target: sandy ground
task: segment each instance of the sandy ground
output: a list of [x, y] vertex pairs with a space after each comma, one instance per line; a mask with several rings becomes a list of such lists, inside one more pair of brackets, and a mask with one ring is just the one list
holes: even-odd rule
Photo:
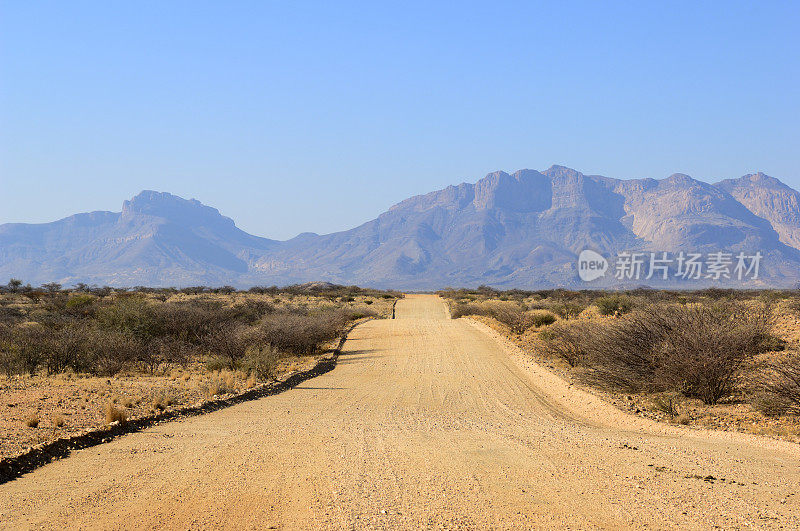
[[[0, 377], [0, 458], [17, 455], [30, 446], [83, 432], [87, 429], [106, 425], [105, 410], [109, 403], [124, 412], [128, 419], [151, 415], [160, 410], [175, 410], [211, 398], [222, 382], [226, 386], [223, 392], [241, 392], [259, 383], [247, 374], [236, 371], [208, 371], [202, 363], [192, 363], [187, 366], [168, 369], [167, 374], [115, 376], [111, 378], [69, 375], [17, 377], [10, 381]], [[319, 356], [288, 356], [280, 360], [276, 369], [276, 375], [279, 380], [292, 371], [307, 370], [314, 366]], [[39, 419], [39, 423], [34, 427], [27, 424], [29, 418]]]
[[[478, 315], [471, 315], [461, 319], [476, 321], [491, 329], [490, 333], [499, 337], [502, 342], [513, 346], [510, 351], [521, 354], [520, 362], [526, 365], [530, 362], [543, 367], [571, 383], [632, 414], [662, 421], [705, 429], [725, 430], [760, 435], [800, 443], [800, 415], [765, 416], [756, 406], [750, 394], [752, 390], [733, 400], [728, 400], [715, 405], [704, 404], [701, 400], [684, 397], [676, 393], [665, 395], [673, 399], [678, 414], [672, 419], [658, 407], [654, 400], [658, 395], [645, 392], [638, 394], [592, 387], [580, 378], [580, 369], [569, 367], [565, 361], [547, 356], [544, 343], [538, 335], [543, 329], [530, 329], [521, 335], [515, 334], [505, 325], [491, 317]], [[788, 348], [795, 352], [800, 344], [800, 319], [792, 315], [780, 315], [775, 334], [787, 341]], [[761, 355], [759, 361], [770, 361], [785, 354], [779, 351]], [[607, 318], [593, 316], [599, 319]]]
[[434, 296], [412, 296], [398, 302], [396, 320], [373, 320], [353, 330], [336, 369], [285, 393], [154, 428], [87, 449], [0, 487], [0, 527], [167, 528], [527, 528], [697, 528], [800, 527], [800, 447], [791, 443], [735, 433], [689, 430], [631, 416], [568, 384], [520, 354], [480, 323], [448, 319], [443, 302]]

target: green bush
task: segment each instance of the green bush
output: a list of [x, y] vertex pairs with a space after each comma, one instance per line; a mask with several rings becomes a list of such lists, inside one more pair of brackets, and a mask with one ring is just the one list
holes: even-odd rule
[[140, 298], [126, 297], [106, 306], [99, 308], [97, 312], [97, 320], [100, 327], [106, 330], [130, 334], [139, 339], [145, 341], [164, 335], [164, 323], [157, 316], [151, 305], [146, 301]]
[[569, 319], [578, 317], [585, 309], [585, 305], [574, 302], [563, 302], [551, 304], [547, 308], [563, 319]]
[[548, 312], [540, 312], [538, 313], [534, 313], [530, 315], [531, 322], [534, 327], [539, 327], [548, 325], [553, 324], [556, 320], [556, 316]]
[[253, 374], [258, 380], [263, 381], [273, 380], [276, 375], [277, 364], [280, 358], [280, 354], [278, 350], [270, 346], [258, 348], [252, 348], [242, 362], [241, 368]]
[[98, 299], [93, 295], [82, 293], [76, 293], [67, 300], [65, 307], [71, 314], [89, 316], [93, 311], [94, 302]]
[[594, 301], [594, 305], [598, 308], [599, 314], [607, 316], [622, 315], [631, 312], [634, 306], [633, 300], [629, 296], [615, 294], [598, 298]]

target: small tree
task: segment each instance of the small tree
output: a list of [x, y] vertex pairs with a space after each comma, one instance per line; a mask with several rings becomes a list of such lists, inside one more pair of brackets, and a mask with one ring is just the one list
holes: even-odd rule
[[21, 279], [11, 278], [8, 283], [8, 288], [11, 292], [16, 293], [18, 292], [22, 284], [22, 283]]
[[49, 374], [62, 373], [67, 367], [71, 367], [76, 370], [81, 370], [80, 363], [81, 357], [86, 339], [86, 331], [82, 325], [70, 323], [61, 328], [51, 330], [45, 339], [47, 348], [44, 361]]
[[17, 351], [22, 369], [32, 376], [36, 374], [38, 368], [45, 359], [48, 351], [48, 345], [49, 331], [40, 325], [28, 326], [12, 330], [12, 334], [11, 338]]
[[42, 284], [41, 288], [47, 291], [48, 293], [53, 294], [57, 293], [62, 290], [62, 285], [59, 283], [55, 282], [51, 282], [51, 283]]

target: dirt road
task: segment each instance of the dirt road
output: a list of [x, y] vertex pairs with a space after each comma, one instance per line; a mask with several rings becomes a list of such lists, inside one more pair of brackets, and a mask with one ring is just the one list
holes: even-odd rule
[[660, 425], [623, 414], [587, 394], [575, 390], [505, 346], [480, 325], [466, 320], [449, 320], [443, 301], [431, 296], [411, 296], [397, 303], [397, 320], [370, 321], [354, 330], [336, 369], [287, 392], [205, 415], [152, 428], [72, 455], [0, 487], [0, 527], [173, 528], [439, 528], [622, 527], [679, 528], [800, 527], [800, 447], [745, 435], [697, 432]]

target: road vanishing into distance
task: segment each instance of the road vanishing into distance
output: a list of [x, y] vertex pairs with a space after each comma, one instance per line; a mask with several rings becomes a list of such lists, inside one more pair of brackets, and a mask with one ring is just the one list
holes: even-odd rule
[[536, 364], [479, 323], [467, 319], [451, 320], [441, 298], [415, 294], [398, 302], [395, 320], [374, 320], [359, 326], [350, 334], [336, 368], [289, 391], [200, 416], [159, 425], [71, 455], [0, 486], [0, 528], [206, 529], [477, 528], [650, 528], [657, 529], [778, 527], [800, 529], [800, 445], [747, 435], [694, 430], [665, 425], [623, 413], [594, 396], [573, 387]]

